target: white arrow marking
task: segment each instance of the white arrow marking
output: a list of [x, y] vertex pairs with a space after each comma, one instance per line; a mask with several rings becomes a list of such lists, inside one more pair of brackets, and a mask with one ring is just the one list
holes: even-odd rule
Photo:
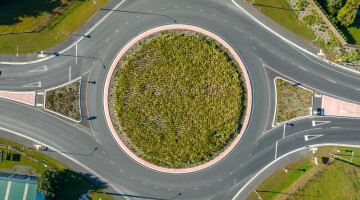
[[29, 71], [30, 72], [39, 72], [48, 71], [47, 65], [45, 65], [40, 67], [39, 67]]
[[317, 121], [313, 120], [312, 122], [312, 126], [317, 126], [325, 124], [332, 122], [330, 121]]
[[26, 85], [22, 86], [23, 87], [41, 87], [41, 81], [40, 81]]
[[305, 141], [313, 140], [314, 139], [322, 136], [324, 135], [304, 135]]

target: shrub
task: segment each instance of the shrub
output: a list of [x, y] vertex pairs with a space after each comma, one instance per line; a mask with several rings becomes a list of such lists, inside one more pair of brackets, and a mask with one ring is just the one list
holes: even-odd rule
[[343, 8], [342, 7], [338, 13], [337, 18], [343, 26], [347, 27], [351, 25], [354, 21], [356, 17], [357, 12], [360, 5], [360, 0], [348, 0], [345, 6]]

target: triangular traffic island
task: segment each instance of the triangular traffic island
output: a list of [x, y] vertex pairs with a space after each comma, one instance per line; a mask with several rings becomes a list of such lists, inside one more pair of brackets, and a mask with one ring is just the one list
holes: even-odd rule
[[49, 89], [45, 91], [44, 106], [45, 110], [62, 116], [73, 121], [80, 122], [82, 118], [81, 111], [81, 105], [80, 101], [81, 97], [81, 77], [69, 83], [53, 88]]
[[276, 125], [293, 119], [302, 117], [311, 116], [312, 112], [313, 98], [313, 92], [301, 86], [301, 84], [292, 83], [280, 78], [275, 78], [276, 98], [276, 108], [274, 122], [273, 124]]

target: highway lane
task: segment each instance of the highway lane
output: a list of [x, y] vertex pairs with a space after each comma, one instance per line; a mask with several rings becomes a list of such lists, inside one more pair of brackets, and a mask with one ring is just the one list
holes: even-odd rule
[[[92, 130], [78, 125], [71, 125], [37, 111], [19, 106], [12, 106], [8, 102], [0, 104], [2, 118], [0, 126], [29, 135], [51, 145], [55, 140], [58, 147], [74, 153], [85, 152], [91, 153], [96, 146], [98, 148], [92, 156], [70, 154], [75, 158], [95, 171], [125, 193], [131, 195], [158, 198], [171, 198], [181, 193], [178, 199], [227, 199], [232, 197], [246, 181], [262, 167], [273, 160], [276, 140], [280, 139], [282, 135], [282, 129], [278, 128], [263, 135], [269, 105], [266, 100], [269, 95], [267, 89], [267, 81], [262, 66], [263, 62], [274, 69], [312, 87], [317, 88], [322, 91], [355, 101], [359, 99], [359, 95], [350, 90], [358, 85], [358, 75], [318, 61], [324, 67], [310, 60], [276, 36], [272, 35], [236, 9], [230, 4], [202, 1], [191, 2], [187, 1], [168, 2], [160, 1], [150, 2], [142, 1], [128, 3], [121, 7], [119, 11], [115, 12], [91, 33], [91, 39], [81, 41], [78, 45], [78, 56], [77, 65], [71, 66], [75, 61], [73, 48], [59, 57], [41, 63], [23, 66], [0, 66], [5, 69], [0, 81], [0, 90], [26, 90], [41, 89], [58, 85], [67, 81], [69, 74], [68, 67], [72, 66], [71, 77], [76, 77], [91, 69], [90, 80], [95, 80], [96, 84], [89, 87], [87, 98], [87, 109], [90, 116], [98, 116], [95, 120], [90, 121]], [[174, 23], [174, 19], [179, 23], [198, 25], [218, 34], [227, 40], [239, 53], [243, 58], [248, 68], [252, 80], [254, 99], [251, 120], [246, 134], [236, 149], [224, 160], [215, 166], [200, 172], [190, 174], [178, 175], [164, 174], [147, 169], [139, 165], [126, 156], [113, 141], [103, 117], [102, 100], [103, 82], [109, 66], [119, 49], [136, 34], [153, 27], [165, 24]], [[29, 71], [42, 66], [47, 65], [49, 71], [29, 75]], [[22, 86], [35, 80], [42, 80], [42, 85], [38, 88]], [[325, 73], [337, 83], [326, 82], [324, 78]], [[33, 119], [38, 119], [40, 125], [46, 124], [46, 127], [36, 126]], [[79, 129], [79, 127], [94, 135], [92, 136]], [[296, 66], [303, 66], [308, 72]], [[12, 77], [14, 81], [4, 80]], [[283, 151], [292, 149], [291, 145]], [[102, 142], [97, 144], [96, 139]], [[18, 75], [21, 81], [17, 80]], [[330, 70], [327, 67], [337, 71]]]

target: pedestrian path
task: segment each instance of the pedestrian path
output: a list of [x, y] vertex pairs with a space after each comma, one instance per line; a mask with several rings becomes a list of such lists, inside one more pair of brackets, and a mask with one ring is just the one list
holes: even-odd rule
[[360, 105], [355, 104], [347, 102], [330, 97], [324, 95], [323, 98], [322, 103], [324, 111], [324, 115], [330, 115], [345, 116], [356, 117], [360, 117]]

